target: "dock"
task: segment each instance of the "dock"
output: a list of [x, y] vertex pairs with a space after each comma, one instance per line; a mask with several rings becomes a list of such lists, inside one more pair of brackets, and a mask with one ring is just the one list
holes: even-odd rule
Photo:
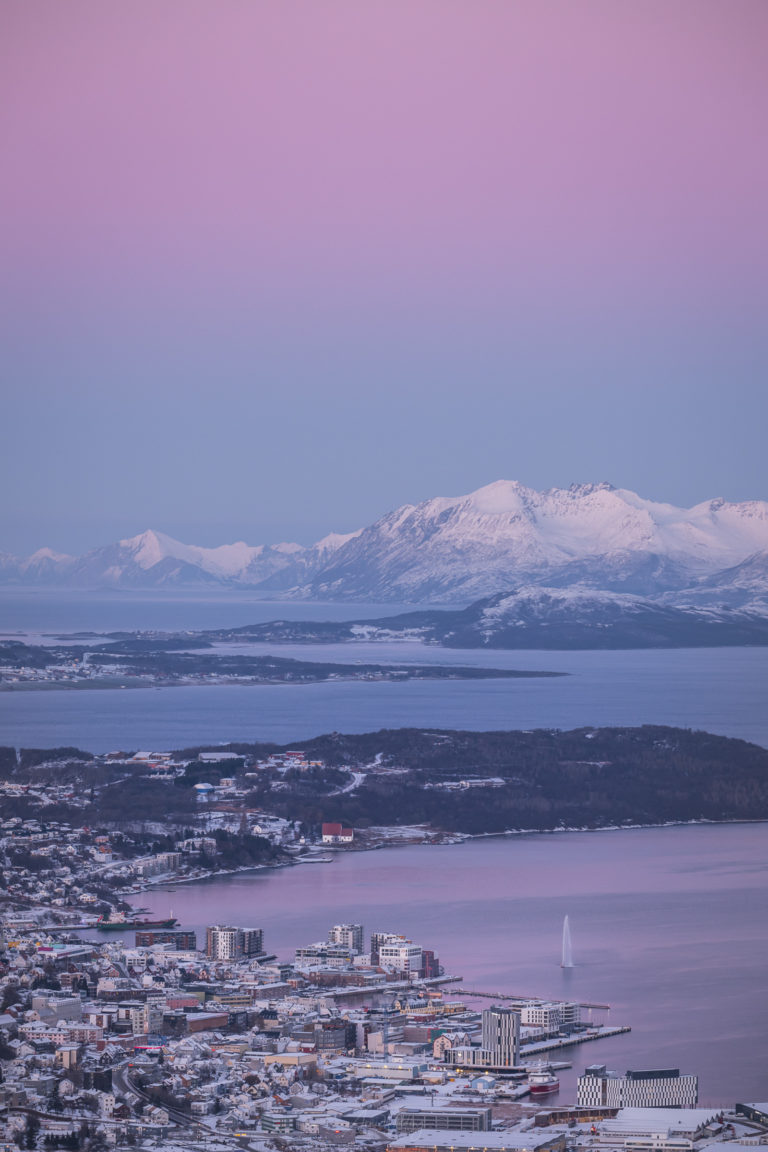
[[617, 1035], [631, 1032], [631, 1026], [625, 1025], [623, 1026], [612, 1026], [575, 1034], [564, 1038], [547, 1040], [522, 1044], [520, 1050], [521, 1055], [534, 1055], [538, 1053], [567, 1047], [611, 1037]]
[[[504, 993], [491, 993], [484, 991], [480, 991], [463, 989], [463, 994], [468, 997], [475, 997], [524, 1004], [529, 1004], [541, 1001], [541, 996]], [[606, 1004], [587, 1002], [578, 1002], [580, 1008], [610, 1011], [611, 1006]]]

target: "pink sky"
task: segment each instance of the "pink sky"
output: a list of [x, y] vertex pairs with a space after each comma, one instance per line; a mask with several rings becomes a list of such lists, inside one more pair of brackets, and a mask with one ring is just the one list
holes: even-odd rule
[[2, 261], [20, 286], [57, 304], [64, 295], [227, 291], [294, 299], [321, 292], [383, 297], [450, 291], [452, 278], [472, 279], [482, 295], [497, 288], [556, 297], [579, 283], [589, 292], [647, 293], [662, 279], [682, 293], [724, 295], [765, 284], [768, 151], [765, 147], [768, 9], [762, 0], [593, 0], [580, 3], [327, 0], [308, 4], [134, 0], [122, 4], [13, 0], [4, 9], [1, 140], [6, 174]]
[[[503, 476], [539, 487], [602, 478], [681, 505], [717, 495], [768, 497], [764, 447], [768, 364], [768, 148], [768, 1], [759, 0], [79, 0], [4, 0], [0, 14], [0, 368], [8, 385], [10, 425], [29, 429], [43, 466], [28, 472], [28, 438], [17, 435], [0, 461], [6, 488], [27, 476], [0, 529], [0, 548], [83, 548], [151, 526], [200, 543], [318, 538], [330, 529], [351, 530], [404, 501], [465, 492]], [[153, 466], [125, 471], [114, 462], [137, 457]], [[286, 468], [284, 430], [290, 429], [291, 466]]]

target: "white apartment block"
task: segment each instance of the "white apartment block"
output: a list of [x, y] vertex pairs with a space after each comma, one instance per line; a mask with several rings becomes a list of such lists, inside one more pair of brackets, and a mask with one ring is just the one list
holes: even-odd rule
[[363, 953], [363, 924], [339, 924], [333, 926], [328, 932], [328, 943], [344, 946], [355, 954]]
[[537, 1027], [546, 1032], [555, 1032], [573, 1027], [581, 1022], [580, 1004], [567, 1002], [536, 1002], [521, 1005], [520, 1010], [522, 1025], [528, 1027]]
[[421, 972], [422, 963], [422, 946], [408, 942], [382, 943], [379, 948], [379, 966], [388, 971], [406, 974]]
[[246, 929], [238, 927], [219, 925], [208, 926], [206, 933], [206, 954], [210, 959], [223, 960], [235, 960], [260, 955], [263, 951], [263, 932], [259, 929]]

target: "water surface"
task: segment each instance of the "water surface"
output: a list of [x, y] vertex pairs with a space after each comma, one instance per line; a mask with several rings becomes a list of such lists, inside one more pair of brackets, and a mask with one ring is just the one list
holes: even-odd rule
[[[766, 1099], [768, 1088], [768, 823], [538, 835], [481, 839], [454, 846], [421, 846], [337, 855], [335, 862], [244, 874], [142, 894], [141, 902], [160, 916], [172, 909], [183, 925], [202, 933], [208, 923], [223, 922], [264, 928], [266, 946], [288, 960], [298, 945], [324, 938], [333, 922], [363, 922], [366, 930], [401, 931], [438, 953], [447, 971], [465, 976], [455, 995], [472, 989], [611, 1004], [609, 1023], [632, 1025], [631, 1033], [569, 1050], [575, 1068], [562, 1075], [561, 1101], [575, 1098], [575, 1077], [588, 1063], [605, 1062], [615, 1070], [671, 1066], [700, 1075], [700, 1100], [706, 1104]], [[559, 968], [564, 915], [570, 918], [575, 968]]]
[[[98, 752], [120, 749], [187, 747], [195, 743], [268, 740], [284, 743], [332, 731], [359, 732], [406, 726], [490, 730], [657, 724], [703, 729], [768, 745], [768, 648], [594, 652], [467, 652], [400, 645], [337, 646], [343, 659], [408, 659], [567, 671], [568, 677], [482, 681], [332, 682], [311, 685], [201, 686], [155, 689], [60, 690], [0, 692], [0, 744], [41, 747], [72, 745]], [[306, 645], [305, 657], [311, 659], [328, 653]]]

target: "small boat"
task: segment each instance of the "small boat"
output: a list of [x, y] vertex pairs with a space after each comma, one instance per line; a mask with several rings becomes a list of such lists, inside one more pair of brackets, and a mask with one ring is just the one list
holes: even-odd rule
[[558, 1091], [560, 1086], [559, 1080], [553, 1073], [550, 1065], [540, 1062], [534, 1065], [529, 1065], [528, 1072], [528, 1083], [531, 1096], [547, 1095]]

